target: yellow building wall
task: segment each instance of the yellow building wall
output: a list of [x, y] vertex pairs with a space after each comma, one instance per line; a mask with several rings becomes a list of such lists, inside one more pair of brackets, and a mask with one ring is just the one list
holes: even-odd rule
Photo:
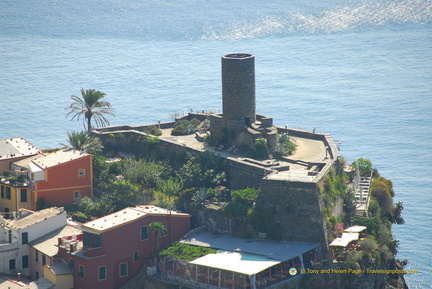
[[[1, 186], [3, 186], [5, 191], [7, 187], [8, 188], [10, 189], [10, 201], [7, 197], [6, 199], [6, 193], [2, 194], [2, 196], [0, 196], [0, 208], [2, 213], [5, 213], [5, 208], [8, 208], [10, 213], [11, 214], [12, 214], [13, 211], [17, 211], [16, 194], [17, 189], [13, 186], [6, 185], [2, 184]], [[9, 217], [11, 218], [13, 216], [12, 215]]]
[[48, 267], [50, 266], [44, 266], [44, 277], [56, 285], [55, 289], [70, 289], [74, 288], [73, 274], [70, 274], [57, 275]]
[[21, 209], [22, 208], [31, 210], [31, 192], [30, 188], [25, 188], [27, 192], [27, 201], [25, 202], [21, 202], [21, 193], [20, 189], [25, 189], [23, 188], [19, 188], [18, 190], [17, 188], [16, 196], [18, 197], [19, 203], [19, 209]]
[[[31, 209], [31, 193], [29, 188], [27, 187], [16, 187], [8, 185], [3, 184], [0, 186], [4, 186], [6, 191], [6, 187], [9, 187], [11, 192], [10, 195], [10, 200], [6, 198], [6, 194], [4, 194], [3, 198], [1, 195], [0, 198], [0, 210], [3, 214], [5, 212], [4, 208], [8, 208], [10, 212], [10, 219], [12, 216], [12, 212], [17, 211], [19, 211], [20, 208]], [[27, 193], [27, 202], [21, 202], [21, 189], [26, 189]]]

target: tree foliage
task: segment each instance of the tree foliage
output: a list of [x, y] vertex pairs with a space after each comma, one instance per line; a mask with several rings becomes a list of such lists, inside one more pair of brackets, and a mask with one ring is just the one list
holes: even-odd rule
[[222, 184], [226, 182], [226, 175], [224, 171], [224, 161], [219, 157], [210, 152], [206, 152], [197, 156], [190, 156], [184, 165], [180, 168], [176, 174], [178, 178], [182, 183], [184, 188], [201, 187], [214, 187]]
[[66, 107], [65, 110], [71, 110], [67, 113], [67, 117], [72, 114], [72, 120], [76, 118], [78, 121], [82, 116], [84, 128], [86, 128], [89, 133], [92, 128], [92, 118], [95, 122], [97, 127], [109, 125], [109, 122], [105, 115], [115, 116], [115, 112], [114, 108], [112, 108], [110, 103], [102, 100], [106, 95], [106, 94], [100, 91], [93, 89], [85, 90], [81, 87], [81, 97], [79, 97], [74, 95], [70, 96], [73, 101], [70, 106]]
[[99, 138], [91, 135], [87, 132], [85, 131], [77, 132], [73, 131], [71, 132], [67, 132], [68, 139], [66, 144], [62, 143], [61, 145], [69, 146], [76, 150], [82, 150], [92, 154], [96, 154], [102, 152], [103, 148], [104, 148]]
[[116, 208], [113, 200], [107, 195], [103, 195], [98, 199], [92, 199], [88, 197], [81, 199], [77, 206], [77, 211], [82, 213], [86, 216], [92, 216], [101, 217], [110, 214], [114, 212]]
[[179, 197], [181, 193], [182, 187], [181, 183], [176, 179], [171, 178], [167, 180], [160, 180], [158, 183], [158, 187], [159, 191], [170, 199], [172, 198]]
[[392, 194], [393, 190], [389, 182], [384, 181], [382, 177], [378, 178], [373, 178], [371, 185], [371, 197], [378, 202], [381, 210], [382, 217], [392, 221], [393, 217], [394, 208]]
[[368, 160], [370, 159], [360, 158], [355, 161], [352, 164], [353, 167], [356, 168], [358, 167], [360, 175], [360, 176], [365, 177], [366, 177], [370, 176], [372, 169], [372, 164], [370, 160]]
[[123, 162], [120, 170], [125, 179], [133, 183], [141, 185], [143, 189], [155, 188], [160, 180], [161, 176], [166, 168], [164, 164], [160, 162], [155, 162], [147, 161], [142, 159], [136, 160], [132, 159], [128, 159]]
[[242, 216], [246, 216], [249, 210], [253, 208], [256, 200], [259, 194], [259, 190], [252, 188], [245, 188], [247, 189], [232, 191], [231, 194], [231, 202], [229, 202], [223, 210], [228, 213], [235, 215]]

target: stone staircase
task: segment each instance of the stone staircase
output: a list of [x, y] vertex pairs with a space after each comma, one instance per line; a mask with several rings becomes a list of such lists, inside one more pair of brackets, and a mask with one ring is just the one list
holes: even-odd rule
[[366, 215], [367, 217], [369, 203], [370, 195], [370, 191], [371, 177], [361, 177], [355, 195], [356, 215]]

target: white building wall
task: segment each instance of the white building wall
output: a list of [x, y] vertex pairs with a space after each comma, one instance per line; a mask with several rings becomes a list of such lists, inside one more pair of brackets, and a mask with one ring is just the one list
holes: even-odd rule
[[9, 260], [14, 259], [15, 259], [16, 265], [17, 265], [19, 251], [18, 245], [17, 243], [13, 243], [5, 246], [1, 246], [0, 250], [0, 272], [5, 274], [9, 274], [13, 275], [20, 271], [17, 270], [19, 268], [16, 266], [15, 270], [9, 270]]
[[[20, 230], [20, 233], [27, 232], [28, 232], [28, 241], [30, 242], [58, 229], [68, 224], [67, 223], [66, 211], [63, 211], [63, 212], [56, 216], [39, 223], [32, 226]], [[17, 241], [21, 242], [21, 234], [19, 234], [19, 240]]]
[[[15, 274], [19, 272], [24, 276], [30, 276], [30, 268], [23, 268], [22, 256], [29, 256], [29, 266], [31, 262], [30, 258], [29, 245], [27, 244], [22, 244], [22, 233], [28, 232], [28, 243], [29, 243], [53, 231], [66, 225], [67, 224], [66, 211], [63, 212], [49, 219], [43, 221], [32, 226], [18, 230], [12, 230], [12, 244], [8, 243], [8, 228], [0, 228], [0, 234], [5, 241], [3, 244], [0, 244], [0, 273], [11, 274]], [[9, 260], [15, 259], [16, 270], [9, 270]]]

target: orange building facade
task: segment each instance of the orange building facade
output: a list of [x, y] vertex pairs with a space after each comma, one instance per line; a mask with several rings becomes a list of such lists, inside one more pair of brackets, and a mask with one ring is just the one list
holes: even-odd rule
[[[78, 150], [66, 149], [50, 153], [44, 153], [37, 151], [31, 155], [13, 160], [4, 160], [4, 163], [9, 162], [8, 175], [0, 173], [0, 212], [7, 218], [13, 217], [13, 212], [17, 212], [22, 208], [34, 210], [48, 206], [62, 206], [72, 204], [85, 197], [93, 197], [92, 155]], [[9, 152], [12, 142], [15, 146], [23, 147], [24, 140], [9, 139], [7, 144], [6, 141], [0, 150]], [[17, 153], [11, 155], [14, 156], [19, 154]]]
[[[56, 152], [51, 154], [59, 154], [52, 159], [59, 160], [57, 163], [48, 160], [43, 170], [44, 179], [40, 181], [40, 177], [33, 175], [34, 185], [32, 192], [32, 200], [33, 198], [32, 208], [35, 209], [38, 202], [47, 203], [51, 205], [60, 206], [71, 204], [78, 201], [82, 198], [87, 197], [92, 197], [93, 193], [92, 174], [92, 155], [78, 151], [71, 150], [66, 152], [62, 151]], [[38, 159], [35, 163], [40, 163], [43, 167], [45, 163], [43, 159]]]

